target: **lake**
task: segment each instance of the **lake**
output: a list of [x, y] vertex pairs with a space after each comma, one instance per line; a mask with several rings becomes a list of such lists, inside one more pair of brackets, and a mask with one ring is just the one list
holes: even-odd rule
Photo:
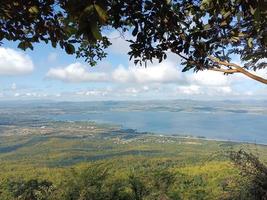
[[34, 124], [35, 120], [42, 118], [50, 120], [77, 121], [94, 121], [100, 123], [106, 123], [119, 125], [126, 129], [130, 128], [142, 132], [152, 132], [157, 134], [168, 135], [174, 134], [181, 135], [187, 135], [212, 139], [246, 142], [267, 144], [267, 101], [202, 101], [184, 100], [162, 101], [109, 101], [87, 102], [4, 102], [0, 103], [0, 123], [4, 124], [18, 122], [21, 124]]
[[79, 121], [83, 120], [94, 121], [101, 123], [108, 123], [120, 125], [124, 128], [129, 128], [144, 132], [153, 132], [159, 134], [173, 134], [182, 135], [201, 136], [212, 139], [226, 140], [247, 142], [267, 144], [267, 114], [236, 113], [222, 112], [181, 112], [159, 111], [109, 111], [105, 112], [98, 112], [75, 114], [71, 114], [49, 115], [49, 118], [55, 120], [62, 120]]

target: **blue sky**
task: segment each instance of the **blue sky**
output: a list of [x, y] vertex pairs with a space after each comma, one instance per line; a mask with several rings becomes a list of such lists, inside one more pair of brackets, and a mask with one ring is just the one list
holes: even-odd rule
[[[147, 68], [136, 66], [129, 60], [127, 53], [129, 49], [128, 43], [118, 37], [119, 33], [113, 32], [108, 35], [111, 39], [113, 44], [108, 50], [108, 57], [102, 61], [95, 67], [91, 67], [81, 59], [77, 59], [72, 55], [67, 55], [64, 51], [59, 48], [53, 48], [45, 44], [39, 44], [34, 46], [34, 51], [28, 50], [25, 52], [17, 49], [17, 43], [4, 41], [3, 45], [0, 48], [0, 100], [20, 100], [45, 99], [71, 101], [108, 100], [135, 100], [158, 99], [178, 99], [185, 98], [203, 100], [246, 99], [267, 99], [267, 87], [240, 74], [234, 75], [226, 76], [218, 72], [205, 71], [197, 73], [188, 72], [182, 73], [180, 64], [181, 60], [173, 54], [169, 54], [168, 59], [161, 63], [154, 62], [153, 64], [149, 64]], [[259, 74], [266, 77], [266, 70], [260, 70]], [[240, 63], [239, 59], [235, 58], [235, 62]]]

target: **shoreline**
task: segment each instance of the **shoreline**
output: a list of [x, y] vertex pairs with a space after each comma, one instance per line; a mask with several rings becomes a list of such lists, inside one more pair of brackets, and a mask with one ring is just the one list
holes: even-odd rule
[[161, 134], [150, 132], [141, 132], [137, 131], [137, 132], [142, 134], [143, 133], [147, 133], [153, 136], [158, 137], [169, 137], [185, 139], [201, 140], [208, 141], [225, 142], [230, 143], [247, 144], [252, 144], [256, 145], [267, 146], [267, 143], [258, 143], [246, 141], [236, 140], [229, 140], [217, 138], [209, 138], [202, 136], [193, 136], [187, 135], [189, 136], [184, 135], [174, 134]]
[[249, 141], [235, 140], [226, 139], [218, 138], [209, 138], [205, 136], [200, 136], [202, 135], [195, 136], [188, 134], [175, 134], [169, 133], [163, 132], [165, 133], [159, 132], [143, 131], [136, 129], [124, 127], [123, 125], [106, 122], [102, 122], [95, 120], [77, 120], [79, 121], [73, 120], [52, 120], [52, 122], [72, 122], [70, 123], [77, 122], [86, 122], [93, 123], [101, 125], [107, 125], [119, 127], [124, 131], [130, 131], [130, 133], [134, 133], [146, 135], [150, 134], [151, 135], [158, 137], [173, 137], [185, 139], [191, 139], [202, 140], [211, 141], [235, 143], [244, 144], [251, 144], [267, 146], [267, 143], [262, 143]]

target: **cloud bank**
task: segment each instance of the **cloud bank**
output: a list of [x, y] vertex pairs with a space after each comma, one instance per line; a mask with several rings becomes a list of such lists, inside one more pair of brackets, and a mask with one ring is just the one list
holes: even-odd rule
[[14, 49], [0, 47], [0, 75], [22, 75], [27, 74], [33, 71], [34, 67], [34, 65], [32, 61], [29, 56], [19, 51], [13, 50]]
[[60, 80], [66, 82], [80, 83], [83, 82], [99, 82], [106, 81], [107, 79], [107, 74], [105, 73], [98, 72], [90, 73], [86, 67], [86, 66], [78, 62], [76, 63], [71, 64], [64, 68], [52, 68], [47, 72], [46, 76], [47, 78]]
[[147, 68], [131, 65], [131, 64], [127, 67], [120, 65], [108, 71], [96, 72], [85, 65], [77, 62], [61, 68], [51, 68], [46, 75], [47, 78], [64, 82], [71, 83], [102, 82], [106, 86], [111, 86], [107, 91], [105, 88], [84, 90], [76, 92], [75, 95], [82, 96], [97, 96], [101, 97], [106, 96], [114, 96], [119, 97], [123, 96], [128, 97], [148, 96], [157, 98], [157, 96], [161, 96], [171, 98], [179, 98], [195, 96], [201, 96], [207, 98], [213, 98], [217, 96], [226, 97], [242, 95], [249, 96], [253, 95], [253, 92], [249, 91], [237, 91], [236, 86], [242, 85], [247, 82], [247, 78], [243, 76], [226, 76], [219, 72], [207, 71], [201, 71], [197, 73], [188, 72], [186, 73], [182, 73], [176, 60], [170, 59], [161, 63], [149, 64]]

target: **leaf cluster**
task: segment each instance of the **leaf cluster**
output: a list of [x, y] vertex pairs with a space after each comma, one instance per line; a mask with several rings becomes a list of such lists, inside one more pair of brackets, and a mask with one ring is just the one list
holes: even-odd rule
[[142, 0], [138, 1], [132, 0], [49, 0], [33, 0], [29, 1], [21, 0], [2, 0], [0, 7], [0, 41], [4, 40], [19, 41], [18, 47], [22, 49], [33, 49], [33, 44], [40, 42], [50, 43], [54, 48], [58, 45], [68, 53], [84, 58], [92, 66], [107, 55], [105, 49], [111, 44], [110, 39], [103, 35], [106, 30], [115, 29], [131, 32], [133, 37], [128, 39], [130, 46], [129, 56], [138, 65], [148, 61], [152, 62], [156, 58], [160, 62], [167, 58], [167, 52], [172, 52], [184, 58], [184, 71], [194, 69], [195, 71], [217, 67], [217, 63], [210, 60], [209, 55], [221, 60], [229, 61], [236, 53], [245, 63], [244, 68], [255, 70], [265, 68], [267, 64], [263, 59], [267, 57], [267, 3], [263, 0], [248, 1], [238, 0], [229, 1], [225, 0], [153, 0]]

